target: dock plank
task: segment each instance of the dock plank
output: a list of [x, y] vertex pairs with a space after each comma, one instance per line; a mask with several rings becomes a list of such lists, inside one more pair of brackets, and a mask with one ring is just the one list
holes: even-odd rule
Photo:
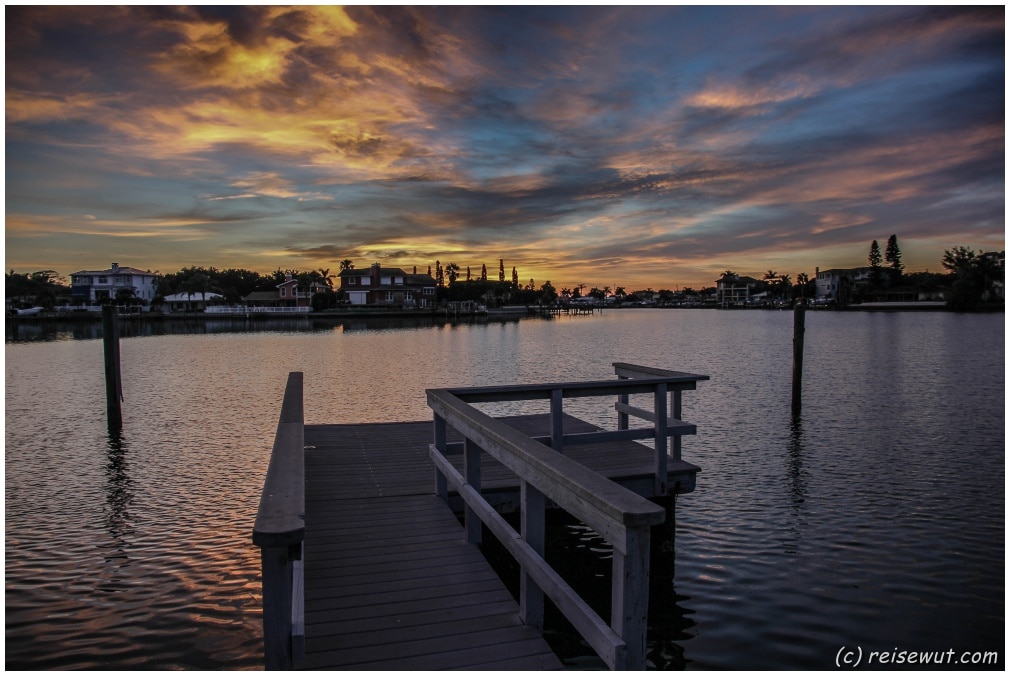
[[[478, 549], [466, 543], [460, 521], [447, 504], [434, 496], [434, 467], [427, 454], [432, 437], [432, 421], [305, 426], [305, 516], [304, 569], [305, 657], [298, 667], [309, 669], [401, 670], [467, 669], [472, 670], [538, 670], [564, 667], [537, 631], [519, 622], [517, 604]], [[650, 478], [653, 470], [652, 449], [633, 442], [578, 445], [564, 450], [572, 458], [614, 480]], [[518, 479], [485, 453], [482, 459], [482, 484], [487, 490], [517, 491]], [[507, 423], [530, 435], [546, 435], [550, 429], [547, 415], [504, 418]], [[588, 432], [599, 428], [566, 415], [565, 433]], [[671, 475], [691, 476], [699, 469], [691, 464], [670, 462]], [[450, 430], [449, 442], [461, 440]], [[461, 454], [452, 459], [462, 467]]]

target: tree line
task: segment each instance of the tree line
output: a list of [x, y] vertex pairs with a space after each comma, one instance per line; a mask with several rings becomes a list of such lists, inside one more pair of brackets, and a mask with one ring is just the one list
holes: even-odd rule
[[[904, 273], [901, 250], [895, 235], [890, 235], [882, 252], [877, 240], [871, 241], [867, 259], [870, 269], [869, 284], [852, 291], [852, 301], [868, 299], [881, 292], [901, 286], [910, 286], [925, 291], [945, 291], [947, 305], [960, 310], [1002, 300], [1001, 293], [1004, 277], [1001, 252], [983, 252], [960, 246], [945, 251], [941, 263], [946, 273]], [[533, 304], [574, 301], [586, 297], [603, 301], [613, 293], [618, 299], [633, 302], [639, 299], [622, 288], [592, 287], [582, 284], [557, 289], [549, 280], [539, 285], [531, 278], [527, 284], [520, 283], [517, 268], [511, 267], [511, 275], [507, 277], [504, 259], [499, 259], [497, 281], [489, 278], [486, 264], [476, 273], [451, 261], [444, 265], [438, 260], [426, 271], [435, 280], [437, 301], [469, 301], [499, 304]], [[175, 272], [160, 275], [157, 282], [155, 303], [171, 294], [219, 293], [229, 303], [239, 303], [253, 291], [272, 291], [290, 275], [303, 289], [320, 283], [328, 290], [312, 300], [317, 309], [339, 305], [341, 294], [328, 267], [306, 271], [278, 269], [267, 274], [239, 268], [218, 269], [214, 267], [190, 266]], [[39, 306], [51, 309], [61, 298], [71, 295], [66, 278], [51, 269], [22, 274], [11, 270], [5, 276], [6, 297], [20, 307]], [[798, 274], [795, 281], [788, 275], [769, 270], [759, 282], [757, 292], [768, 291], [770, 296], [785, 300], [816, 297], [816, 280], [805, 273]], [[646, 291], [661, 301], [692, 297], [710, 290], [687, 287], [676, 293], [670, 290]], [[111, 301], [121, 304], [140, 302], [126, 289]], [[353, 261], [345, 259], [340, 262], [340, 271], [354, 269]], [[739, 277], [728, 269], [721, 278]]]

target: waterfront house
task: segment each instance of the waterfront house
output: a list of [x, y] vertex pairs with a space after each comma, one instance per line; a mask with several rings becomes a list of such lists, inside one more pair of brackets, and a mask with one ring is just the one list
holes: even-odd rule
[[718, 307], [737, 307], [746, 305], [748, 301], [759, 287], [760, 281], [751, 277], [736, 275], [725, 275], [716, 281], [716, 299]]
[[340, 287], [351, 305], [368, 305], [411, 308], [429, 308], [435, 305], [435, 279], [429, 274], [409, 274], [398, 268], [382, 268], [379, 263], [373, 263], [368, 270], [345, 269], [339, 273]]
[[210, 292], [198, 292], [188, 293], [184, 292], [182, 293], [172, 294], [164, 297], [165, 306], [170, 312], [203, 311], [210, 304], [219, 304], [224, 300], [221, 294]]
[[112, 263], [112, 268], [105, 270], [83, 270], [71, 274], [71, 297], [76, 304], [98, 304], [104, 299], [115, 300], [120, 291], [130, 291], [137, 298], [149, 304], [155, 296], [156, 283], [159, 275], [130, 267], [122, 267], [117, 263]]
[[856, 267], [858, 268], [821, 270], [816, 268], [816, 281], [817, 297], [821, 299], [829, 299], [846, 305], [851, 299], [853, 290], [858, 286], [870, 285], [873, 268], [869, 267]]
[[313, 281], [308, 289], [300, 288], [298, 280], [293, 278], [291, 274], [287, 273], [283, 282], [277, 284], [274, 291], [260, 291], [252, 292], [243, 298], [247, 306], [258, 307], [311, 307], [311, 299], [316, 294], [328, 291], [329, 287], [318, 281]]

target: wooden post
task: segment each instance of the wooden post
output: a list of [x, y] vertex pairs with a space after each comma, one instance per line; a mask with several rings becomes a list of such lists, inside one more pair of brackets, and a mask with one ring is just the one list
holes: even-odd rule
[[115, 306], [107, 305], [102, 308], [103, 332], [103, 341], [105, 365], [105, 374], [107, 402], [107, 422], [110, 430], [122, 430], [122, 414], [121, 403], [123, 398], [122, 392], [120, 361], [118, 315]]
[[[524, 541], [543, 559], [545, 550], [545, 497], [540, 491], [525, 480], [521, 480], [521, 534]], [[522, 570], [520, 580], [520, 618], [527, 625], [542, 631], [544, 622], [544, 592], [533, 580], [526, 570]]]
[[265, 666], [267, 670], [288, 670], [292, 668], [292, 653], [291, 614], [293, 601], [292, 576], [293, 567], [289, 547], [262, 547], [261, 552], [262, 573], [264, 641]]
[[[480, 494], [481, 488], [481, 448], [473, 441], [467, 438], [464, 443], [464, 475], [466, 483]], [[466, 540], [469, 544], [480, 545], [482, 540], [482, 523], [477, 513], [470, 506], [465, 505], [464, 519], [466, 535]]]
[[806, 306], [805, 299], [801, 299], [796, 302], [794, 309], [793, 346], [792, 393], [792, 416], [800, 416], [802, 405], [802, 376], [805, 326], [805, 312]]
[[[446, 452], [446, 437], [447, 427], [445, 418], [434, 413], [433, 428], [433, 444], [443, 456]], [[446, 477], [437, 467], [435, 470], [435, 494], [444, 501], [448, 502], [448, 490]]]
[[616, 670], [644, 670], [646, 666], [647, 632], [647, 621], [649, 594], [650, 529], [646, 527], [641, 529], [627, 529], [623, 549], [615, 544], [612, 563], [612, 589], [611, 628], [626, 642], [627, 650], [623, 664], [615, 664], [612, 668]]
[[554, 450], [560, 453], [564, 453], [563, 446], [563, 395], [562, 390], [558, 389], [551, 390], [550, 411], [551, 439], [551, 445]]
[[654, 413], [655, 417], [654, 432], [655, 454], [655, 469], [654, 490], [656, 496], [667, 495], [668, 468], [668, 438], [667, 409], [667, 386], [664, 382], [656, 386], [654, 397]]

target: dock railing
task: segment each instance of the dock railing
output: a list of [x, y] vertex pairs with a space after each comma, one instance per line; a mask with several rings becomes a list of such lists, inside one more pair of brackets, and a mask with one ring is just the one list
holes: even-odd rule
[[[451, 487], [465, 501], [465, 529], [468, 542], [480, 543], [483, 522], [520, 564], [520, 615], [523, 622], [542, 630], [545, 594], [611, 669], [645, 669], [649, 581], [650, 528], [665, 521], [665, 509], [563, 455], [564, 445], [650, 438], [656, 441], [656, 486], [666, 491], [666, 439], [695, 431], [693, 426], [667, 415], [667, 392], [693, 388], [708, 377], [624, 364], [614, 364], [619, 380], [427, 390], [427, 400], [434, 416], [434, 437], [429, 453], [435, 465], [435, 493], [445, 500]], [[611, 615], [609, 626], [544, 560], [545, 510], [548, 499], [584, 523], [613, 545]], [[620, 414], [653, 420], [650, 428], [628, 429], [626, 418], [619, 430], [565, 435], [563, 425], [563, 401], [565, 397], [616, 396]], [[483, 450], [520, 478], [520, 532], [516, 532], [481, 495], [480, 457]], [[532, 438], [477, 409], [472, 403], [550, 399], [550, 436]], [[459, 472], [448, 459], [447, 431], [450, 427], [462, 434], [463, 472]], [[628, 406], [627, 395], [652, 393], [655, 407], [653, 412]]]
[[253, 532], [253, 543], [261, 548], [264, 647], [266, 669], [291, 669], [304, 653], [304, 625], [302, 551], [305, 529], [303, 376], [302, 372], [291, 372], [288, 378], [271, 456]]

